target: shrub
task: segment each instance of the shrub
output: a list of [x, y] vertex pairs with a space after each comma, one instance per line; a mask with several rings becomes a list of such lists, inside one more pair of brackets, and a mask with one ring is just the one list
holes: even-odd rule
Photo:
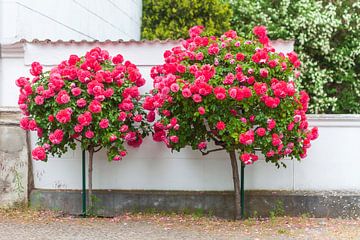
[[72, 150], [76, 148], [76, 142], [80, 142], [82, 149], [89, 151], [89, 198], [91, 203], [92, 164], [93, 154], [103, 148], [107, 148], [109, 161], [119, 161], [126, 155], [125, 143], [136, 148], [142, 143], [142, 138], [148, 135], [149, 125], [146, 120], [146, 115], [141, 106], [141, 98], [138, 87], [144, 85], [145, 81], [135, 65], [128, 61], [123, 62], [123, 58], [120, 54], [111, 58], [108, 52], [99, 48], [94, 48], [83, 57], [71, 55], [68, 60], [64, 61], [49, 71], [43, 72], [43, 67], [37, 62], [32, 63], [30, 72], [34, 77], [30, 82], [29, 78], [22, 77], [15, 81], [20, 90], [19, 103], [20, 108], [26, 116], [20, 120], [20, 126], [26, 130], [38, 131], [38, 146], [32, 151], [32, 155], [35, 160], [47, 161], [47, 154], [60, 156], [67, 151], [69, 146]]
[[[179, 46], [164, 53], [165, 63], [152, 69], [151, 76], [154, 80], [154, 88], [151, 92], [151, 96], [146, 97], [143, 107], [152, 112], [158, 111], [159, 118], [154, 125], [153, 140], [165, 143], [169, 148], [179, 151], [187, 145], [199, 150], [205, 155], [215, 151], [225, 151], [229, 154], [233, 169], [234, 179], [236, 217], [239, 217], [239, 180], [236, 157], [237, 151], [242, 164], [251, 164], [258, 160], [260, 152], [265, 156], [265, 160], [280, 166], [282, 157], [299, 159], [305, 157], [311, 141], [318, 137], [317, 128], [309, 129], [305, 113], [307, 111], [309, 98], [305, 91], [296, 91], [294, 79], [299, 75], [298, 69], [301, 64], [296, 53], [292, 52], [287, 55], [275, 53], [273, 48], [269, 45], [265, 27], [254, 27], [254, 34], [246, 38], [238, 37], [236, 32], [231, 30], [223, 34], [220, 38], [215, 36], [207, 37], [202, 36], [203, 27], [194, 27], [189, 30], [190, 38], [182, 42], [183, 48]], [[209, 149], [206, 142], [213, 141], [219, 148]]]
[[142, 38], [151, 40], [152, 39], [178, 39], [187, 37], [187, 32], [190, 27], [196, 25], [204, 25], [208, 34], [219, 34], [230, 28], [230, 23], [232, 12], [229, 4], [219, 0], [206, 0], [202, 1], [190, 0], [145, 0], [143, 4], [142, 31]]
[[272, 1], [262, 0], [257, 1], [243, 0], [230, 0], [234, 13], [231, 25], [240, 32], [247, 33], [254, 25], [263, 24], [268, 26], [269, 34], [272, 39], [282, 38], [289, 39], [295, 39], [295, 50], [299, 53], [299, 57], [303, 64], [303, 73], [298, 80], [299, 86], [307, 90], [312, 97], [309, 110], [313, 113], [360, 113], [360, 32], [360, 1], [332, 1], [326, 0], [322, 1], [310, 0], [276, 0]]

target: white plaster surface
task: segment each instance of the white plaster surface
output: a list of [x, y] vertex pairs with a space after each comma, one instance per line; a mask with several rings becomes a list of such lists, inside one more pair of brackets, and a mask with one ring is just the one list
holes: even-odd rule
[[73, 39], [76, 40], [104, 40], [109, 39], [113, 40], [122, 39], [127, 40], [131, 39], [140, 40], [140, 34], [142, 7], [142, 0], [38, 0], [0, 0], [0, 43], [12, 43], [24, 38], [28, 40], [36, 39], [67, 40]]

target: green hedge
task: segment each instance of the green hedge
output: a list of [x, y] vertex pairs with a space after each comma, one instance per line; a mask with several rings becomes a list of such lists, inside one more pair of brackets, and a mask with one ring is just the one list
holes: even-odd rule
[[189, 28], [195, 25], [202, 25], [206, 27], [206, 34], [220, 34], [231, 28], [230, 23], [232, 15], [230, 3], [219, 0], [149, 0], [143, 0], [142, 38], [151, 40], [154, 39], [175, 39], [188, 37], [188, 32]]
[[232, 25], [235, 30], [245, 32], [250, 30], [252, 26], [262, 24], [268, 27], [271, 39], [281, 38], [286, 39], [296, 39], [295, 48], [303, 64], [301, 82], [302, 87], [308, 91], [311, 97], [310, 111], [314, 113], [360, 113], [360, 1], [330, 1], [300, 0], [261, 0], [257, 1], [247, 0], [232, 0], [234, 14]]
[[[186, 38], [188, 28], [194, 25], [203, 25], [207, 27], [207, 34], [217, 34], [232, 28], [237, 30], [239, 34], [249, 32], [254, 25], [267, 25], [271, 39], [295, 39], [295, 51], [297, 51], [302, 62], [302, 75], [299, 80], [300, 86], [308, 91], [311, 96], [310, 111], [314, 113], [360, 113], [360, 2], [356, 0], [325, 0], [321, 1], [311, 0], [244, 0], [214, 1], [208, 0], [202, 1], [186, 0], [182, 1], [176, 0], [143, 0], [143, 16], [142, 37], [146, 39]], [[232, 9], [228, 8], [230, 3]]]

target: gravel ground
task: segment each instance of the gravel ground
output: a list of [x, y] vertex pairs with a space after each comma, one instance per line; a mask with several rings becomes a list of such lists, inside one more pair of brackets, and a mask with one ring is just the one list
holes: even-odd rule
[[279, 217], [272, 219], [250, 219], [243, 221], [229, 221], [220, 219], [205, 217], [195, 217], [188, 215], [135, 214], [129, 214], [113, 218], [86, 218], [86, 219], [60, 215], [53, 212], [43, 212], [27, 210], [0, 210], [0, 239], [9, 239], [13, 240], [24, 239], [29, 240], [34, 239], [38, 240], [53, 239], [63, 240], [74, 239], [84, 240], [101, 239], [192, 239], [200, 240], [205, 239], [299, 239], [360, 239], [360, 220], [338, 219], [319, 219], [303, 217], [296, 218], [284, 217]]

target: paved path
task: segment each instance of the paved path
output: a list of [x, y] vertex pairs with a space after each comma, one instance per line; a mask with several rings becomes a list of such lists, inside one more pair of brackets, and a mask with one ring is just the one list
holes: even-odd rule
[[360, 239], [360, 220], [321, 219], [299, 218], [278, 218], [274, 220], [253, 220], [238, 222], [229, 221], [207, 218], [193, 218], [190, 216], [160, 216], [162, 215], [125, 216], [113, 219], [83, 219], [67, 217], [58, 217], [43, 215], [16, 215], [6, 216], [0, 214], [0, 239], [13, 240], [45, 240], [49, 239], [54, 240], [68, 240], [73, 239], [79, 240], [132, 239], [194, 239], [198, 240], [209, 239], [269, 239], [273, 240], [278, 239]]

